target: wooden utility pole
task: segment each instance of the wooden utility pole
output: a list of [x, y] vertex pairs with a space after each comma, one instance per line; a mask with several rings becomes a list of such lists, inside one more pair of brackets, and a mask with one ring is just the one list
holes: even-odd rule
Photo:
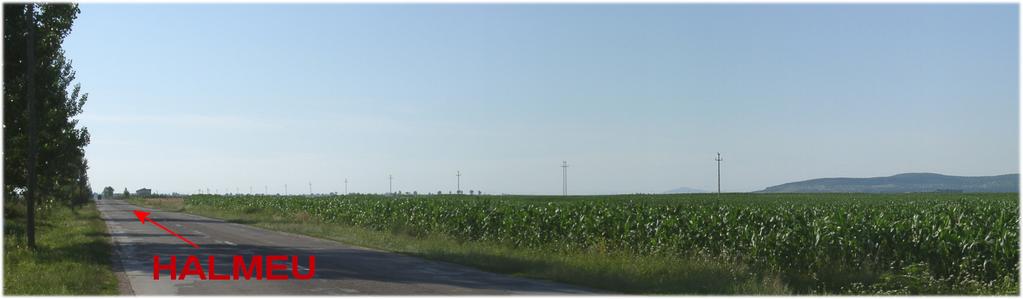
[[27, 179], [26, 201], [27, 205], [27, 244], [29, 248], [36, 249], [35, 234], [35, 204], [38, 196], [37, 177], [38, 141], [38, 131], [37, 124], [38, 120], [34, 86], [34, 73], [36, 64], [34, 52], [35, 48], [35, 33], [34, 4], [28, 3], [26, 7], [26, 23], [27, 37], [25, 59], [25, 100], [27, 104], [26, 110], [27, 130], [27, 159], [26, 163]]

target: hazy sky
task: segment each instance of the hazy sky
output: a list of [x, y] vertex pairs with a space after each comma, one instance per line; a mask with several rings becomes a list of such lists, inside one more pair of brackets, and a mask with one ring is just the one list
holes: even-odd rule
[[751, 191], [782, 183], [813, 178], [885, 176], [905, 172], [936, 172], [955, 175], [991, 175], [1019, 172], [1018, 6], [1014, 5], [225, 5], [85, 5], [64, 47], [90, 100], [81, 119], [93, 136], [87, 151], [93, 190], [149, 187], [161, 192], [194, 193], [200, 188], [279, 193], [287, 183], [290, 193], [324, 192], [341, 191], [348, 177], [350, 192], [387, 192], [389, 173], [394, 175], [394, 190], [428, 192], [455, 190], [456, 170], [462, 170], [462, 190], [482, 190], [488, 193], [561, 194], [561, 160], [568, 160], [570, 194], [660, 192], [681, 186], [715, 190], [715, 152], [722, 152], [723, 191]]

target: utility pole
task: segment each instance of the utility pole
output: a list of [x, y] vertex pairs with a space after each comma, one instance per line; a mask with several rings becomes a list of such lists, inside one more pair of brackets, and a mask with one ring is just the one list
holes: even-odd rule
[[460, 171], [456, 171], [457, 182], [456, 187], [456, 192], [457, 194], [461, 194], [462, 193], [460, 189], [460, 178], [461, 174]]
[[389, 194], [393, 194], [392, 188], [393, 184], [393, 176], [391, 175], [389, 175]]
[[27, 144], [27, 162], [26, 160], [27, 180], [26, 200], [27, 206], [27, 225], [26, 230], [28, 247], [34, 250], [36, 248], [35, 229], [35, 204], [38, 194], [36, 169], [38, 157], [38, 138], [37, 125], [38, 119], [36, 111], [36, 105], [34, 79], [34, 73], [36, 66], [35, 55], [35, 31], [34, 4], [29, 3], [26, 8], [26, 26], [28, 34], [26, 39], [25, 68], [25, 90], [27, 106], [26, 108], [27, 122], [27, 133], [28, 137]]
[[285, 194], [283, 195], [287, 196], [288, 194], [288, 187], [286, 183], [284, 186], [284, 188]]
[[563, 169], [563, 196], [567, 196], [567, 167], [568, 169], [567, 161], [563, 161], [563, 165], [561, 166]]
[[346, 177], [344, 181], [345, 185], [345, 195], [349, 194], [348, 193], [348, 180]]
[[313, 193], [312, 191], [312, 188], [311, 181], [309, 181], [309, 193], [311, 197]]
[[720, 165], [723, 160], [721, 157], [720, 153], [717, 153], [717, 158], [716, 156], [715, 160], [717, 163], [717, 177], [718, 193], [720, 197], [721, 191], [721, 178], [720, 174], [721, 172]]

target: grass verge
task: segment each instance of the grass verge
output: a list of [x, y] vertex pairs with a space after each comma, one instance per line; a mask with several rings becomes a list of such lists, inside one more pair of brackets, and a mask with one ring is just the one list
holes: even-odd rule
[[754, 273], [742, 265], [703, 257], [680, 258], [649, 256], [625, 256], [608, 254], [594, 250], [581, 252], [558, 252], [530, 250], [480, 242], [460, 242], [442, 235], [418, 237], [399, 231], [382, 232], [363, 228], [322, 223], [308, 215], [282, 215], [276, 212], [256, 209], [239, 211], [219, 209], [211, 207], [191, 207], [181, 199], [130, 199], [132, 203], [166, 211], [185, 212], [275, 230], [329, 239], [345, 243], [470, 266], [488, 271], [518, 276], [556, 281], [609, 291], [636, 294], [787, 294], [792, 293], [777, 276]]
[[4, 295], [118, 295], [117, 279], [112, 271], [111, 260], [112, 248], [106, 226], [94, 204], [90, 203], [75, 210], [65, 206], [57, 206], [38, 214], [36, 226], [37, 250], [31, 250], [26, 246], [25, 231], [25, 207], [5, 202], [4, 213]]

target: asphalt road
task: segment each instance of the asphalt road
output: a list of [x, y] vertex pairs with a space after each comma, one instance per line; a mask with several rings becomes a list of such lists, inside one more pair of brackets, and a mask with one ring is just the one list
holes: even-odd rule
[[[463, 266], [348, 245], [332, 241], [262, 229], [189, 214], [162, 211], [135, 206], [119, 200], [100, 200], [98, 206], [108, 226], [129, 288], [136, 295], [241, 295], [245, 294], [292, 295], [503, 295], [592, 294], [593, 290], [557, 283], [522, 278], [486, 272]], [[248, 262], [253, 255], [277, 255], [300, 256], [299, 265], [307, 265], [309, 255], [316, 256], [315, 277], [309, 280], [201, 280], [194, 275], [185, 280], [170, 280], [168, 272], [163, 272], [160, 280], [153, 280], [153, 258], [156, 254], [160, 256], [162, 265], [168, 256], [178, 256], [178, 270], [183, 269], [185, 256], [194, 255], [201, 258], [205, 268], [207, 256], [214, 256], [217, 266], [215, 272], [219, 274], [231, 274], [232, 256], [243, 255]], [[150, 218], [196, 243], [200, 248], [194, 248], [150, 223], [142, 224], [133, 213], [135, 209], [152, 212]]]

